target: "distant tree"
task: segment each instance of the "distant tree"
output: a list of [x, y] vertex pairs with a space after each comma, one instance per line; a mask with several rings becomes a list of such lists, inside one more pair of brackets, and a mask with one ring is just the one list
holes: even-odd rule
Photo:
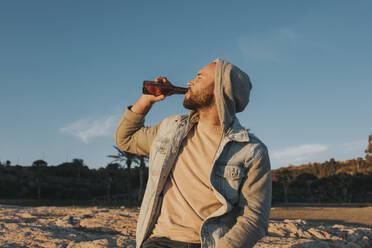
[[284, 168], [279, 174], [278, 176], [278, 180], [282, 185], [283, 186], [284, 200], [285, 203], [288, 203], [288, 189], [290, 184], [294, 178], [292, 174], [288, 168]]
[[315, 199], [316, 198], [318, 202], [318, 203], [331, 202], [335, 200], [331, 197], [335, 194], [333, 194], [336, 190], [336, 183], [334, 182], [330, 183], [330, 180], [331, 182], [333, 178], [338, 178], [338, 176], [333, 176], [326, 178], [324, 177], [317, 180], [312, 184]]
[[37, 193], [37, 198], [40, 199], [41, 199], [42, 187], [42, 185], [45, 180], [45, 174], [44, 172], [47, 167], [47, 162], [43, 160], [37, 160], [32, 163], [33, 178], [34, 184], [36, 185]]
[[89, 168], [89, 167], [84, 164], [84, 160], [82, 159], [76, 158], [71, 161], [73, 162], [65, 162], [57, 166], [55, 172], [57, 176], [68, 177], [73, 177], [79, 181], [81, 177], [88, 177], [90, 173]]
[[352, 174], [358, 174], [361, 170], [362, 165], [363, 167], [364, 161], [363, 159], [359, 157], [359, 159], [358, 157], [355, 164], [356, 166], [354, 168], [354, 173]]
[[353, 188], [352, 195], [352, 202], [368, 202], [368, 193], [371, 192], [372, 180], [371, 176], [363, 174], [357, 174], [353, 176], [352, 185], [352, 190]]
[[340, 174], [338, 175], [340, 179], [339, 183], [341, 187], [343, 198], [343, 202], [347, 202], [350, 203], [352, 198], [353, 198], [353, 187], [352, 189], [353, 183], [353, 176], [352, 176], [348, 174]]
[[336, 162], [334, 158], [331, 158], [329, 162], [330, 167], [329, 171], [329, 175], [327, 176], [331, 176], [335, 174], [336, 172]]
[[309, 173], [304, 173], [299, 175], [295, 178], [295, 180], [297, 183], [298, 184], [305, 184], [306, 186], [306, 190], [304, 193], [305, 196], [308, 201], [313, 199], [310, 198], [314, 197], [312, 195], [312, 189], [311, 187], [312, 183], [318, 179], [317, 177]]
[[148, 158], [144, 156], [139, 156], [140, 162], [140, 167], [139, 180], [140, 182], [138, 196], [137, 200], [139, 205], [142, 201], [143, 195], [144, 195], [145, 185], [145, 175], [146, 165], [145, 160], [149, 159]]
[[81, 176], [81, 170], [83, 166], [84, 168], [84, 161], [83, 159], [75, 158], [72, 160], [72, 164], [76, 167], [77, 171], [77, 179], [80, 180]]
[[108, 155], [107, 157], [115, 159], [110, 163], [118, 162], [121, 163], [125, 163], [127, 168], [127, 186], [128, 192], [131, 192], [131, 185], [130, 181], [131, 177], [131, 167], [132, 163], [140, 164], [140, 160], [138, 155], [123, 151], [116, 146], [112, 146], [116, 149], [117, 153], [116, 155]]
[[45, 167], [47, 166], [47, 162], [43, 160], [37, 160], [33, 162], [32, 165], [34, 167]]
[[365, 158], [367, 162], [367, 163], [372, 164], [372, 135], [370, 135], [369, 138], [368, 146], [366, 150], [365, 149], [366, 156], [365, 154]]
[[110, 199], [111, 192], [113, 188], [113, 184], [118, 180], [114, 180], [119, 176], [120, 172], [121, 166], [119, 163], [108, 163], [104, 171], [104, 180], [106, 187], [106, 198], [109, 199]]
[[6, 161], [6, 165], [7, 167], [11, 166], [11, 161], [9, 160]]

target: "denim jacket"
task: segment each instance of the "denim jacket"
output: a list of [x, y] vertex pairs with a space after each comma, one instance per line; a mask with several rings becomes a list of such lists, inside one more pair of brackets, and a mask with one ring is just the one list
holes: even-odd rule
[[[267, 148], [260, 140], [241, 126], [236, 117], [229, 132], [224, 135], [215, 155], [210, 177], [210, 182], [217, 199], [224, 205], [209, 216], [201, 225], [200, 236], [202, 247], [209, 248], [215, 247], [224, 248], [252, 247], [260, 238], [264, 236], [267, 230], [271, 204], [271, 172]], [[149, 154], [149, 176], [137, 223], [137, 230], [136, 234], [137, 248], [141, 247], [142, 242], [150, 235], [160, 213], [162, 198], [162, 192], [169, 174], [175, 162], [182, 141], [194, 123], [188, 119], [186, 115], [179, 115], [168, 117], [155, 127], [144, 127], [144, 116], [133, 112], [127, 109], [118, 127], [116, 141], [120, 149], [143, 155]]]
[[[269, 157], [267, 148], [257, 137], [241, 126], [235, 114], [227, 113], [229, 109], [225, 109], [225, 114], [221, 114], [220, 118], [224, 128], [223, 134], [215, 155], [210, 176], [210, 184], [217, 199], [221, 202], [222, 206], [205, 219], [201, 224], [200, 237], [202, 248], [240, 248], [253, 247], [259, 239], [263, 237], [267, 231], [271, 205], [271, 173]], [[128, 108], [122, 117], [117, 129], [115, 139], [119, 148], [132, 153], [149, 156], [149, 176], [137, 223], [136, 238], [136, 248], [140, 248], [142, 244], [151, 234], [160, 212], [163, 196], [163, 189], [169, 174], [175, 163], [182, 141], [193, 126], [198, 122], [199, 116], [194, 110], [188, 115], [176, 115], [168, 117], [156, 126], [144, 127], [144, 115], [133, 112]], [[230, 121], [226, 122], [226, 114], [230, 114]], [[220, 59], [219, 64], [216, 70], [222, 67]], [[231, 65], [227, 73], [231, 76]]]

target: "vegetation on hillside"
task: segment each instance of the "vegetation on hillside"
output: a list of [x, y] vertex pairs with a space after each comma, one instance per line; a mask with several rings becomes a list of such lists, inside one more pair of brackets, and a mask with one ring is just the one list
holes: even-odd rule
[[[146, 158], [124, 153], [115, 147], [118, 154], [114, 155], [108, 155], [114, 160], [105, 166], [97, 169], [92, 169], [87, 166], [82, 159], [75, 158], [70, 162], [65, 162], [58, 165], [49, 165], [45, 160], [37, 160], [33, 162], [31, 166], [11, 165], [11, 161], [7, 161], [3, 165], [0, 161], [0, 199], [32, 199], [58, 201], [68, 200], [83, 201], [101, 201], [109, 202], [118, 199], [139, 203], [142, 199], [143, 191], [148, 173], [144, 166]], [[130, 168], [132, 164], [138, 164], [139, 167]]]
[[[114, 146], [116, 154], [107, 156], [113, 159], [112, 162], [103, 167], [96, 169], [91, 169], [85, 164], [83, 159], [76, 158], [69, 162], [65, 162], [58, 165], [49, 165], [45, 160], [36, 160], [30, 166], [12, 165], [9, 160], [4, 163], [0, 162], [0, 199], [32, 199], [56, 201], [71, 200], [80, 201], [84, 200], [93, 202], [123, 200], [137, 205], [141, 202], [148, 176], [147, 158], [124, 152]], [[365, 152], [365, 158], [360, 158], [343, 161], [337, 161], [333, 158], [322, 163], [311, 163], [298, 166], [291, 166], [278, 169], [272, 171], [273, 187], [273, 203], [288, 203], [293, 202], [316, 203], [333, 203], [372, 202], [372, 134], [369, 138], [369, 144]]]
[[342, 202], [346, 203], [359, 202], [372, 202], [372, 135], [370, 135], [367, 149], [365, 151], [365, 158], [360, 158], [343, 161], [337, 161], [332, 158], [328, 161], [321, 163], [311, 163], [298, 166], [291, 166], [278, 169], [272, 171], [273, 187], [273, 202], [277, 203], [282, 202], [286, 203], [291, 202], [328, 203], [338, 203]]

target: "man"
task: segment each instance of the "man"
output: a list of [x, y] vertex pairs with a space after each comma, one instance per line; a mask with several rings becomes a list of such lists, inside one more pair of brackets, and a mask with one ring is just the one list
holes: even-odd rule
[[[119, 148], [132, 153], [149, 156], [149, 177], [137, 224], [136, 241], [137, 248], [184, 247], [196, 247], [239, 248], [252, 247], [267, 232], [271, 201], [271, 171], [267, 148], [260, 140], [239, 124], [236, 113], [243, 111], [249, 100], [251, 85], [248, 75], [235, 66], [220, 59], [216, 60], [202, 68], [194, 79], [188, 82], [189, 88], [184, 100], [184, 107], [191, 110], [189, 115], [177, 115], [168, 117], [156, 126], [144, 127], [144, 118], [154, 103], [163, 100], [167, 96], [142, 95], [134, 105], [127, 108], [117, 128], [115, 139]], [[158, 77], [155, 82], [167, 84], [170, 82], [164, 77]]]

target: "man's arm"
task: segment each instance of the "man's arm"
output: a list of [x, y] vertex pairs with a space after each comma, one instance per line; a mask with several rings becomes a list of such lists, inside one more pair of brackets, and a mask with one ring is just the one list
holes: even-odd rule
[[242, 213], [239, 217], [238, 215], [236, 224], [227, 232], [223, 238], [219, 240], [218, 248], [247, 248], [252, 247], [256, 244], [258, 240], [265, 236], [267, 231], [271, 206], [271, 201], [272, 181], [270, 163], [267, 150], [266, 148], [259, 151], [253, 158], [246, 162], [251, 165], [246, 179], [243, 183], [241, 190], [239, 204]]
[[[149, 111], [154, 103], [165, 99], [165, 95], [161, 95], [157, 97], [150, 95], [145, 95], [143, 94], [133, 106], [128, 107], [126, 111], [123, 115], [119, 123], [115, 136], [115, 141], [117, 145], [121, 150], [139, 155], [143, 155], [148, 156], [152, 142], [156, 135], [160, 124], [150, 127], [144, 127], [144, 119], [146, 115]], [[158, 76], [155, 80], [155, 82], [164, 83], [168, 83], [167, 78]]]

